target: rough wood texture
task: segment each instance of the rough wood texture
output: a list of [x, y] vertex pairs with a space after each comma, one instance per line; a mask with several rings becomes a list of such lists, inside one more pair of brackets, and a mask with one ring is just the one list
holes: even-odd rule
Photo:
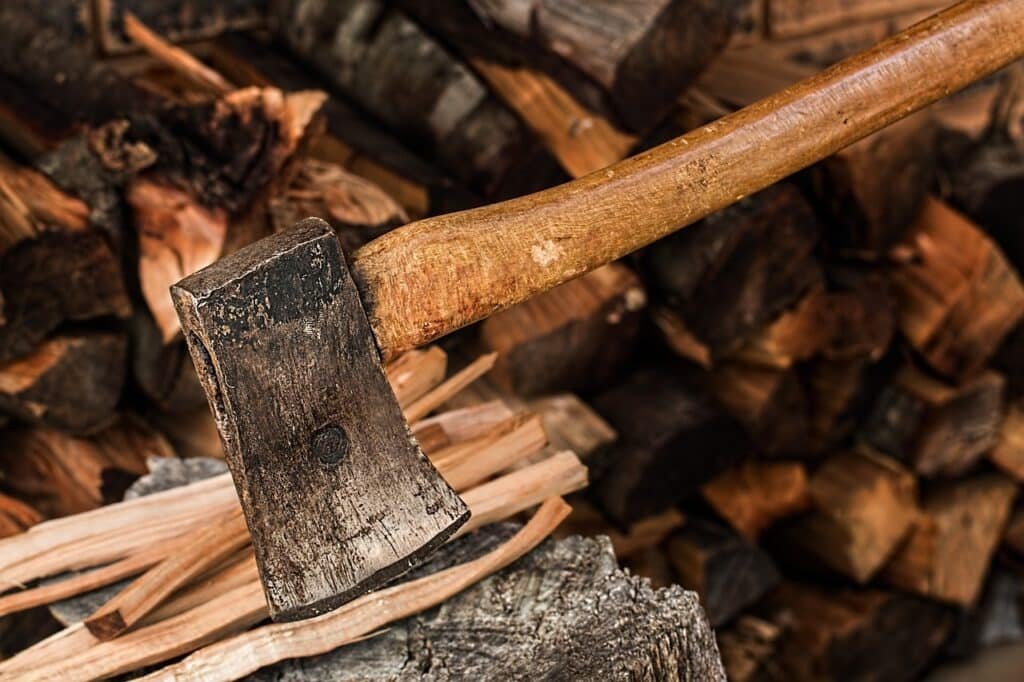
[[977, 371], [995, 352], [1002, 340], [1024, 315], [1024, 289], [1018, 276], [997, 246], [975, 225], [937, 199], [929, 198], [903, 245], [910, 257], [893, 269], [890, 276], [899, 305], [899, 327], [911, 344], [937, 370], [950, 376], [964, 376]]
[[910, 530], [917, 514], [916, 503], [917, 490], [913, 475], [893, 460], [869, 453], [841, 453], [828, 458], [811, 477], [809, 489], [814, 508], [809, 514], [784, 524], [773, 532], [772, 543], [779, 543], [794, 560], [810, 560], [814, 565], [827, 567], [860, 583], [865, 583], [886, 563]]
[[89, 209], [84, 203], [62, 191], [38, 171], [19, 166], [6, 156], [0, 155], [0, 320], [0, 363], [32, 353], [41, 341], [62, 323], [109, 317], [128, 317], [130, 307], [118, 259], [112, 246], [102, 233], [89, 225]]
[[681, 585], [698, 593], [713, 627], [723, 626], [763, 596], [779, 582], [779, 574], [770, 557], [755, 545], [741, 538], [725, 527], [710, 521], [699, 519], [688, 519], [681, 529], [674, 534], [667, 545], [669, 560]]
[[218, 2], [212, 5], [194, 0], [96, 0], [92, 3], [94, 16], [95, 38], [100, 48], [109, 54], [114, 54], [137, 50], [137, 46], [125, 32], [124, 14], [129, 11], [148, 27], [171, 42], [193, 41], [212, 38], [224, 32], [244, 30], [260, 26], [264, 23], [267, 0], [234, 0]]
[[762, 532], [779, 520], [806, 510], [812, 501], [808, 491], [808, 476], [803, 464], [796, 462], [770, 462], [749, 460], [722, 473], [701, 487], [701, 493], [705, 501], [742, 536], [754, 543]]
[[[386, 679], [419, 681], [424, 675], [456, 679], [513, 679], [520, 678], [661, 680], [666, 679], [725, 680], [712, 634], [695, 595], [676, 586], [655, 591], [641, 579], [620, 571], [608, 540], [574, 537], [547, 542], [512, 566], [424, 614], [393, 624], [383, 634], [316, 658], [284, 662], [259, 673], [257, 680], [288, 679], [297, 681]], [[439, 568], [461, 556], [477, 554], [509, 532], [501, 528], [470, 536], [440, 554], [425, 569]]]
[[50, 426], [74, 433], [89, 433], [104, 427], [114, 419], [124, 382], [127, 359], [127, 338], [121, 333], [91, 333], [57, 336], [41, 344], [32, 352], [16, 360], [0, 365], [0, 412], [6, 412], [26, 421]]
[[139, 421], [126, 418], [91, 437], [76, 437], [48, 428], [18, 428], [5, 431], [0, 455], [0, 464], [5, 474], [2, 487], [27, 502], [49, 519], [94, 509], [107, 502], [117, 500], [135, 478], [146, 472], [146, 462], [149, 457], [164, 457], [174, 454], [165, 440]]
[[[310, 151], [311, 156], [343, 165], [349, 170], [378, 184], [414, 217], [447, 212], [479, 203], [472, 193], [419, 156], [336, 92], [332, 93], [322, 108], [328, 132]], [[220, 37], [213, 45], [210, 57], [211, 62], [236, 83], [263, 86], [273, 86], [289, 91], [323, 87], [321, 81], [307, 72], [303, 66], [274, 48], [271, 44], [246, 34], [231, 34]]]
[[988, 454], [988, 458], [998, 467], [1019, 482], [1024, 482], [1024, 410], [1018, 402], [1010, 405], [999, 431], [998, 441]]
[[[327, 224], [312, 218], [288, 232], [263, 240], [182, 281], [172, 290], [192, 354], [218, 424], [253, 539], [272, 616], [292, 619], [328, 610], [402, 573], [456, 530], [469, 516], [465, 506], [444, 482], [414, 442], [376, 356], [373, 340], [335, 235]], [[354, 485], [362, 492], [358, 508], [348, 503]]]
[[1010, 480], [998, 474], [984, 474], [946, 485], [928, 492], [922, 503], [922, 512], [915, 523], [908, 541], [902, 546], [882, 573], [883, 579], [894, 586], [934, 599], [967, 607], [975, 603], [980, 594], [989, 563], [1007, 523], [1018, 488]]
[[[605, 170], [531, 196], [414, 223], [371, 242], [356, 253], [352, 263], [380, 349], [386, 357], [455, 330], [609, 262], [697, 220], [828, 155], [1021, 56], [1024, 46], [1010, 37], [1024, 10], [1008, 0], [968, 0], [830, 71], [795, 86], [735, 114]], [[950, 40], [959, 46], [957, 57], [947, 48]], [[752, 146], [760, 150], [755, 159], [749, 157]]]
[[646, 295], [640, 281], [631, 270], [621, 264], [610, 264], [490, 317], [480, 326], [480, 340], [485, 350], [499, 352], [499, 357], [491, 376], [492, 381], [508, 391], [523, 397], [559, 391], [581, 391], [597, 388], [615, 377], [629, 356], [640, 325], [640, 312], [646, 303]]
[[816, 195], [829, 220], [829, 242], [842, 250], [855, 254], [880, 255], [901, 237], [916, 216], [935, 177], [938, 127], [928, 111], [922, 111], [906, 118], [842, 150], [815, 166], [811, 176]]
[[936, 654], [952, 629], [953, 619], [948, 609], [927, 600], [905, 594], [875, 590], [826, 590], [802, 584], [785, 583], [770, 598], [769, 610], [773, 613], [772, 622], [785, 623], [786, 631], [778, 641], [771, 666], [780, 679], [806, 681], [875, 680], [916, 680]]
[[603, 87], [620, 119], [633, 130], [643, 131], [654, 125], [676, 97], [700, 72], [725, 44], [731, 32], [739, 3], [734, 0], [726, 2], [710, 2], [703, 0], [645, 0], [624, 6], [614, 1], [554, 0], [472, 0], [471, 5], [485, 23], [502, 29], [527, 41], [531, 48], [549, 51], [563, 58]]
[[572, 394], [558, 394], [538, 398], [528, 402], [529, 409], [540, 416], [552, 447], [557, 450], [570, 449], [585, 461], [601, 448], [615, 441], [618, 434], [591, 407]]
[[799, 299], [807, 289], [821, 281], [821, 269], [812, 255], [817, 239], [818, 226], [811, 208], [793, 186], [781, 185], [766, 190], [712, 215], [691, 227], [654, 244], [643, 253], [644, 269], [653, 280], [652, 295], [662, 298], [668, 307], [679, 316], [684, 327], [707, 352], [711, 362], [741, 345], [746, 338], [775, 318]]
[[468, 67], [455, 59], [444, 47], [399, 11], [375, 0], [348, 0], [330, 5], [306, 0], [274, 0], [269, 15], [278, 35], [302, 58], [313, 65], [333, 85], [441, 165], [463, 183], [488, 196], [507, 197], [544, 186], [557, 179], [555, 164], [527, 128], [495, 97]]
[[623, 382], [596, 397], [592, 405], [620, 435], [618, 441], [607, 447], [594, 465], [596, 474], [591, 489], [596, 501], [615, 521], [625, 524], [664, 510], [698, 490], [699, 486], [749, 453], [751, 446], [739, 425], [714, 407], [702, 393], [666, 371], [640, 370]]
[[906, 463], [920, 474], [927, 476], [956, 476], [965, 473], [987, 452], [997, 444], [1004, 415], [1004, 380], [999, 374], [988, 371], [958, 386], [952, 386], [925, 373], [910, 364], [898, 371], [890, 384], [882, 389], [858, 436], [873, 447]]

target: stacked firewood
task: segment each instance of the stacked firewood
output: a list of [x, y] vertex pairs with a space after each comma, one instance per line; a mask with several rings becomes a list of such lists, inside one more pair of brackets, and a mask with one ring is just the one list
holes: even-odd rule
[[[417, 621], [407, 618], [438, 603], [420, 577], [396, 587], [384, 621], [347, 617], [303, 630], [250, 629], [267, 616], [227, 475], [91, 512], [120, 499], [138, 477], [184, 458], [220, 458], [220, 446], [167, 292], [170, 283], [310, 214], [329, 221], [348, 252], [409, 220], [511, 197], [584, 175], [770, 94], [946, 5], [943, 1], [657, 0], [629, 3], [553, 0], [405, 1], [239, 0], [206, 12], [202, 3], [141, 0], [65, 0], [46, 7], [15, 0], [0, 7], [0, 467], [0, 576], [23, 589], [0, 595], [0, 633], [1, 673], [88, 677], [125, 673], [198, 651], [168, 673], [244, 675], [220, 640], [289, 651], [288, 639], [322, 639], [318, 655], [405, 617], [386, 634], [315, 660], [325, 675], [358, 677], [401, 663], [415, 627], [420, 670], [443, 659], [453, 675], [474, 676], [505, 655], [508, 672], [557, 664], [547, 642], [564, 642], [585, 677], [602, 656], [629, 669], [718, 674], [683, 592], [645, 588], [610, 564], [608, 548], [567, 539], [546, 543], [498, 583], [484, 583]], [[572, 511], [555, 536], [608, 536], [618, 563], [661, 589], [676, 584], [699, 594], [730, 680], [913, 679], [936, 663], [1024, 637], [1024, 355], [1024, 238], [1020, 237], [1024, 175], [1024, 77], [1011, 69], [619, 262], [606, 266], [392, 364], [388, 374], [424, 451], [488, 526], [572, 491]], [[500, 524], [452, 544], [433, 569], [479, 580], [539, 543], [564, 512], [551, 501], [517, 544]], [[473, 645], [459, 609], [502, 632], [533, 631], [542, 617], [560, 624], [527, 655], [508, 642]], [[493, 606], [561, 573], [575, 575], [512, 618]], [[609, 599], [608, 622], [598, 626], [570, 608], [558, 619], [544, 609], [572, 600]]]

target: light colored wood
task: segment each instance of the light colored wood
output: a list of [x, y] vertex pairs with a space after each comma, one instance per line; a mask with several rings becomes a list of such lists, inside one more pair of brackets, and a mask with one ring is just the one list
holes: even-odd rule
[[548, 441], [539, 417], [534, 415], [513, 418], [495, 428], [491, 433], [448, 447], [430, 455], [431, 460], [451, 486], [457, 490], [462, 490], [486, 480], [493, 473], [503, 470], [540, 451]]
[[404, 407], [419, 399], [443, 381], [447, 371], [447, 356], [443, 350], [435, 345], [427, 349], [409, 351], [386, 366], [385, 371], [399, 404]]
[[1002, 470], [1019, 482], [1024, 482], [1024, 412], [1020, 404], [1011, 404], [1007, 412], [1000, 430], [999, 442], [988, 454], [989, 459]]
[[241, 509], [235, 509], [218, 519], [213, 519], [207, 529], [190, 539], [189, 544], [167, 558], [122, 590], [85, 621], [86, 628], [100, 640], [112, 639], [133, 626], [159, 605], [176, 590], [228, 558], [250, 542]]
[[717, 476], [701, 488], [701, 494], [707, 503], [741, 535], [755, 543], [761, 532], [779, 520], [806, 510], [811, 504], [806, 470], [803, 464], [798, 462], [749, 460]]
[[1016, 0], [966, 0], [872, 49], [729, 116], [616, 165], [555, 188], [497, 204], [416, 222], [380, 237], [355, 252], [353, 265], [378, 345], [385, 357], [427, 342], [603, 265], [689, 224], [832, 153], [994, 71], [1024, 55], [1024, 43], [1015, 39], [1024, 23], [1024, 6]]
[[528, 126], [536, 133], [566, 171], [573, 177], [580, 177], [624, 159], [638, 140], [635, 136], [619, 131], [603, 117], [585, 108], [548, 75], [540, 71], [521, 67], [512, 67], [480, 58], [471, 58], [470, 62], [502, 99], [521, 116]]
[[392, 622], [432, 607], [510, 564], [533, 549], [551, 533], [572, 509], [559, 498], [549, 498], [526, 525], [510, 540], [481, 558], [359, 598], [339, 610], [303, 622], [265, 626], [201, 650], [181, 662], [144, 678], [154, 680], [234, 680], [283, 659], [318, 655], [352, 642]]
[[513, 416], [513, 410], [501, 400], [493, 400], [463, 408], [449, 410], [421, 420], [412, 425], [411, 430], [425, 452], [429, 454], [459, 442], [485, 435], [500, 424]]
[[486, 373], [493, 367], [497, 357], [497, 353], [490, 353], [481, 356], [428, 393], [410, 404], [404, 411], [405, 419], [411, 423], [423, 418], [465, 387]]
[[780, 38], [811, 35], [833, 28], [886, 19], [895, 15], [925, 10], [935, 11], [949, 5], [949, 0], [768, 0], [768, 33], [774, 38]]

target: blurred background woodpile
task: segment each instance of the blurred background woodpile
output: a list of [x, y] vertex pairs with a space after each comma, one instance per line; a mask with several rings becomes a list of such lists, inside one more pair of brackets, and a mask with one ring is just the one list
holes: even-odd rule
[[[498, 409], [477, 438], [499, 439], [544, 427], [521, 465], [570, 448], [589, 469], [590, 487], [570, 498], [574, 510], [557, 534], [608, 535], [620, 565], [661, 587], [676, 584], [698, 592], [731, 680], [908, 680], [992, 646], [1024, 640], [1024, 182], [1024, 65], [1018, 64], [658, 243], [443, 340], [453, 370], [484, 354], [497, 353], [491, 373], [431, 409]], [[410, 220], [497, 201], [582, 176], [745, 106], [882, 39], [950, 3], [939, 0], [434, 0], [233, 0], [212, 6], [191, 0], [6, 0], [0, 14], [0, 536], [119, 500], [153, 457], [220, 457], [220, 446], [167, 292], [170, 283], [310, 214], [329, 221], [348, 251]], [[38, 608], [0, 619], [0, 651], [8, 655], [58, 628], [48, 611]], [[447, 364], [419, 367], [417, 398], [444, 379]], [[437, 427], [416, 432], [427, 450], [453, 446]]]

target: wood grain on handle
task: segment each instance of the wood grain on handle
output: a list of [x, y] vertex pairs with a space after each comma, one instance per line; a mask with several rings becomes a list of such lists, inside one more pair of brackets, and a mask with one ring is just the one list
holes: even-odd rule
[[966, 0], [914, 26], [869, 50], [742, 110], [646, 152], [564, 185], [502, 203], [418, 221], [378, 238], [355, 253], [353, 268], [376, 337], [384, 357], [435, 339], [636, 250], [802, 168], [1024, 56], [1024, 0]]

